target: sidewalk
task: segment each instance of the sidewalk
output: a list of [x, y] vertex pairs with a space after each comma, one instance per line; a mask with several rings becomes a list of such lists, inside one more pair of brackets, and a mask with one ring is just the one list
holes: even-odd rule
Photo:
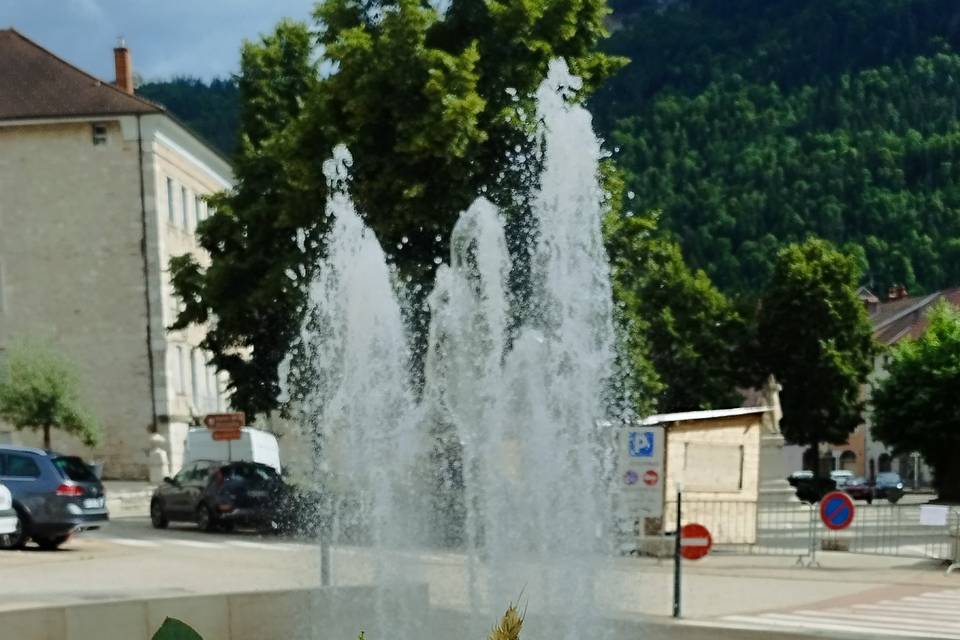
[[[771, 637], [783, 632], [812, 633], [825, 637], [960, 638], [960, 572], [945, 576], [946, 563], [930, 560], [833, 552], [818, 553], [819, 568], [796, 567], [794, 557], [727, 556], [716, 554], [699, 561], [683, 563], [682, 624], [744, 631], [765, 629]], [[602, 598], [614, 604], [615, 615], [650, 617], [666, 621], [671, 614], [673, 587], [672, 561], [658, 562], [638, 559], [633, 570], [618, 571], [620, 579], [609, 580]]]
[[146, 481], [109, 481], [103, 481], [106, 497], [107, 507], [110, 513], [111, 518], [145, 516], [149, 515], [149, 504], [155, 487]]

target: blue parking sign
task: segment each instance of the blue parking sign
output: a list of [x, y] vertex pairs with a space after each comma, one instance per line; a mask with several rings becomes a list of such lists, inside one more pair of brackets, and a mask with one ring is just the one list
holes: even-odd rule
[[650, 458], [654, 456], [655, 448], [655, 434], [651, 431], [630, 431], [628, 435], [628, 453], [631, 458]]

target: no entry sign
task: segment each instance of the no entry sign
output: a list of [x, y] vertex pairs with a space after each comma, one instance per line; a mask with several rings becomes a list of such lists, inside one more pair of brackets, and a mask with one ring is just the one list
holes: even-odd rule
[[820, 515], [823, 522], [826, 527], [832, 530], [841, 530], [849, 527], [854, 518], [855, 512], [855, 507], [851, 498], [845, 493], [838, 491], [834, 491], [824, 496], [820, 502]]
[[681, 530], [680, 552], [683, 557], [689, 560], [696, 560], [702, 558], [708, 554], [712, 546], [712, 537], [708, 529], [702, 525], [694, 523], [685, 525]]

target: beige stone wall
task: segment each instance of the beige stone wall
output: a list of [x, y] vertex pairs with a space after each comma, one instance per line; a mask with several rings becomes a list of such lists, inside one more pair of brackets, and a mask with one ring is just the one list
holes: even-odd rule
[[[202, 264], [207, 259], [196, 243], [197, 199], [230, 186], [230, 166], [168, 117], [158, 114], [107, 121], [107, 144], [93, 145], [92, 122], [36, 122], [14, 126], [0, 122], [0, 349], [20, 336], [48, 340], [78, 364], [91, 408], [106, 427], [105, 444], [90, 452], [61, 434], [54, 435], [54, 447], [103, 462], [106, 477], [145, 478], [149, 434], [154, 425], [166, 438], [172, 472], [180, 467], [188, 424], [205, 413], [227, 408], [224, 379], [208, 368], [209, 356], [197, 348], [204, 334], [200, 328], [168, 333], [177, 311], [168, 271], [170, 257], [192, 252]], [[0, 441], [38, 445], [40, 438], [28, 433], [12, 434], [0, 424]], [[167, 190], [168, 177], [173, 184], [173, 220]], [[141, 203], [141, 162], [138, 139], [142, 139], [143, 207]], [[206, 204], [200, 201], [200, 219], [206, 215]], [[184, 220], [183, 194], [188, 204]]]
[[[107, 123], [107, 144], [94, 146], [90, 122], [0, 127], [0, 269], [2, 273], [0, 320], [0, 348], [26, 337], [46, 340], [76, 363], [90, 407], [105, 426], [105, 443], [95, 451], [85, 451], [78, 443], [57, 432], [53, 437], [54, 447], [105, 462], [106, 474], [127, 476], [143, 474], [147, 436], [152, 420], [146, 329], [147, 321], [142, 248], [143, 230], [139, 186], [137, 141], [126, 139], [118, 122]], [[39, 438], [19, 433], [12, 440], [38, 444]]]
[[710, 530], [716, 544], [750, 544], [756, 541], [757, 503], [759, 493], [761, 413], [720, 419], [675, 423], [668, 426], [666, 456], [666, 490], [665, 521], [668, 530], [673, 530], [676, 516], [676, 496], [679, 486], [683, 487], [683, 521], [703, 524]]
[[[157, 326], [169, 327], [175, 320], [180, 307], [170, 280], [169, 262], [172, 257], [190, 254], [202, 265], [209, 264], [209, 258], [197, 243], [196, 231], [198, 223], [207, 217], [211, 211], [204, 198], [225, 188], [222, 180], [204, 171], [197, 162], [171, 141], [159, 139], [150, 146], [151, 187], [156, 193], [155, 231], [157, 242], [159, 296], [155, 296], [158, 309]], [[198, 347], [204, 336], [203, 328], [192, 327], [181, 331], [164, 331], [162, 336], [155, 340], [155, 357], [161, 365], [158, 374], [158, 401], [160, 405], [161, 430], [168, 439], [172, 473], [181, 467], [184, 454], [183, 444], [189, 426], [205, 414], [226, 409], [228, 402], [224, 394], [225, 381], [222, 375], [218, 376], [209, 363], [211, 355]]]

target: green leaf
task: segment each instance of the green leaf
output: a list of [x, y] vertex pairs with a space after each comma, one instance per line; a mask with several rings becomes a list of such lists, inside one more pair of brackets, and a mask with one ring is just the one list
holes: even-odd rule
[[203, 640], [201, 636], [187, 624], [177, 619], [168, 617], [157, 632], [153, 636], [152, 640]]

